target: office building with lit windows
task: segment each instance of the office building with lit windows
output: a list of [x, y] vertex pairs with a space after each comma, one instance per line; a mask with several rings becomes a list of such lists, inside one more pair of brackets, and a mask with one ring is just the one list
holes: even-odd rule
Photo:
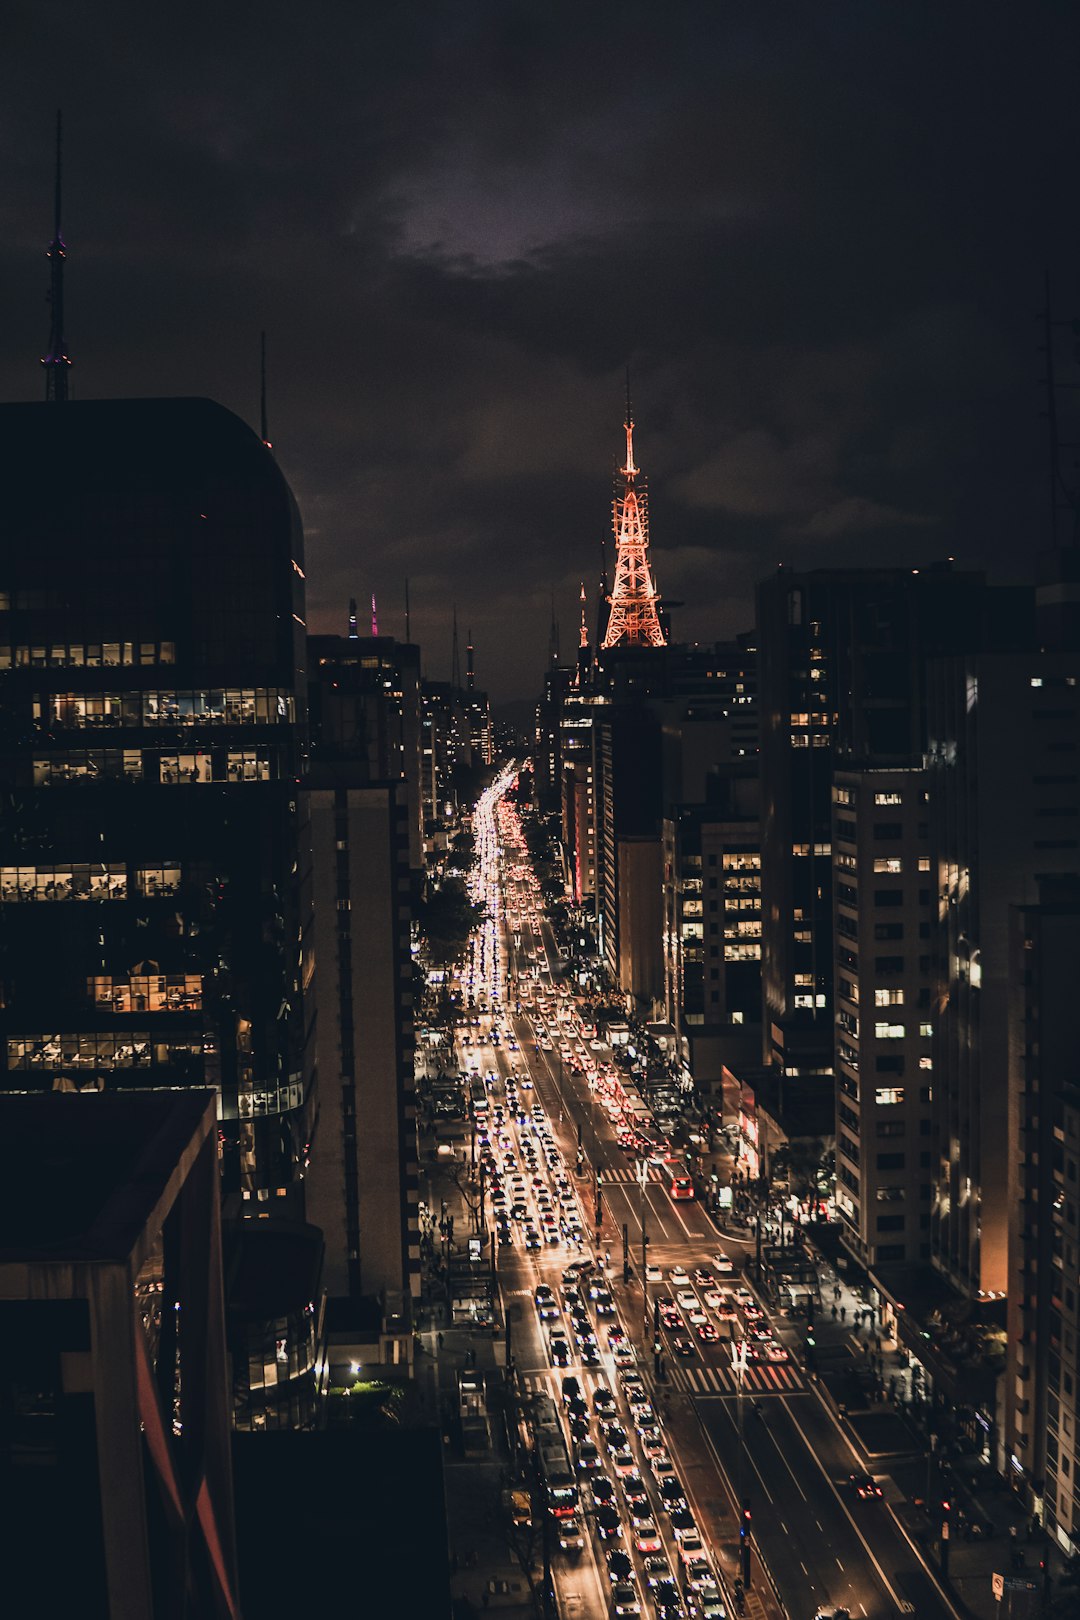
[[304, 1000], [312, 972], [309, 878], [299, 796], [305, 725], [303, 539], [296, 503], [268, 448], [240, 420], [209, 400], [89, 401], [0, 407], [7, 457], [5, 530], [0, 559], [0, 1089], [15, 1092], [120, 1092], [130, 1088], [212, 1086], [218, 1098], [223, 1188], [231, 1214], [296, 1213], [314, 1105], [314, 1040]]

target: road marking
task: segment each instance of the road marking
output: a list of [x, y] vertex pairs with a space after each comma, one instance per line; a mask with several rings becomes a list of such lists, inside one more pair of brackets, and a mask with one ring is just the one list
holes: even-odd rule
[[799, 1434], [807, 1450], [814, 1460], [852, 1528], [868, 1556], [882, 1583], [898, 1608], [902, 1600], [886, 1575], [877, 1557], [867, 1541], [849, 1508], [833, 1481], [822, 1465], [805, 1432], [792, 1411], [788, 1408], [789, 1418]]
[[843, 1571], [844, 1567], [841, 1561], [836, 1556], [836, 1562], [839, 1569]]

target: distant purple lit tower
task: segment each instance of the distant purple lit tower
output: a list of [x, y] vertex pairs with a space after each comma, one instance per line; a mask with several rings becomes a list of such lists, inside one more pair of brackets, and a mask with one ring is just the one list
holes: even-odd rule
[[62, 115], [58, 110], [56, 120], [56, 158], [54, 214], [54, 235], [48, 250], [51, 274], [48, 298], [51, 311], [50, 336], [48, 352], [41, 362], [46, 371], [46, 401], [60, 402], [68, 400], [68, 375], [72, 363], [67, 351], [64, 336], [63, 269], [66, 253], [61, 231], [61, 179]]

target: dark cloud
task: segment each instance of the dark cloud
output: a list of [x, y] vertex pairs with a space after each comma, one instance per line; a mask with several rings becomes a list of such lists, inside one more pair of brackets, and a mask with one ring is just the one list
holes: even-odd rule
[[553, 589], [567, 642], [574, 640], [578, 580], [594, 585], [620, 442], [622, 371], [632, 361], [640, 461], [650, 476], [656, 573], [690, 639], [729, 634], [750, 621], [753, 580], [778, 562], [917, 561], [942, 552], [1019, 570], [1046, 532], [1037, 323], [1043, 266], [1054, 269], [1064, 314], [1074, 314], [1080, 234], [1074, 207], [1076, 8], [1043, 0], [1024, 8], [839, 0], [832, 5], [593, 3], [242, 4], [172, 9], [27, 0], [9, 9], [0, 78], [0, 126], [7, 158], [0, 241], [0, 387], [5, 398], [37, 398], [47, 322], [43, 249], [50, 233], [52, 108], [65, 107], [69, 331], [78, 394], [205, 393], [254, 419], [259, 328], [269, 329], [272, 435], [309, 527], [309, 619], [320, 629], [340, 623], [348, 595], [378, 594], [383, 625], [401, 631], [405, 576], [432, 674], [448, 673], [452, 602], [497, 696], [533, 691], [546, 649]]

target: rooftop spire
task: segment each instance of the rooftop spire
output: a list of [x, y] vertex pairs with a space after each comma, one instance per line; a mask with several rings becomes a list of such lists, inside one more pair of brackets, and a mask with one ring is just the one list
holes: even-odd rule
[[64, 334], [63, 269], [66, 252], [61, 229], [62, 133], [62, 114], [58, 109], [56, 117], [56, 150], [54, 216], [54, 234], [47, 253], [50, 264], [50, 289], [47, 297], [51, 311], [49, 347], [41, 362], [46, 371], [46, 400], [60, 402], [68, 400], [68, 374], [72, 363], [67, 353]]
[[373, 637], [378, 637], [377, 611], [376, 604], [376, 597], [373, 590], [371, 598], [371, 633]]
[[350, 598], [349, 603], [348, 624], [349, 622], [348, 639], [358, 639], [357, 618], [357, 604], [355, 598]]

